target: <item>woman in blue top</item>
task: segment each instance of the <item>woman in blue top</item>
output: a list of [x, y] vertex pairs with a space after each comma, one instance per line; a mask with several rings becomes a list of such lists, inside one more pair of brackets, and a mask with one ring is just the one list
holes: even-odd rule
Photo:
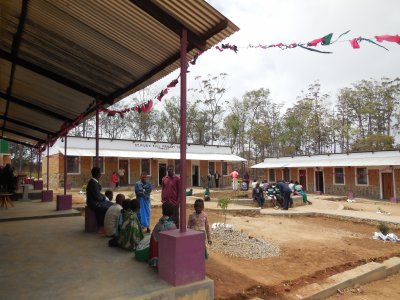
[[135, 191], [136, 197], [140, 204], [140, 208], [138, 213], [138, 217], [141, 223], [142, 227], [143, 228], [147, 228], [147, 231], [149, 234], [150, 230], [150, 215], [151, 211], [150, 196], [152, 189], [151, 183], [147, 182], [147, 174], [146, 172], [142, 172], [140, 180], [136, 182], [135, 187]]

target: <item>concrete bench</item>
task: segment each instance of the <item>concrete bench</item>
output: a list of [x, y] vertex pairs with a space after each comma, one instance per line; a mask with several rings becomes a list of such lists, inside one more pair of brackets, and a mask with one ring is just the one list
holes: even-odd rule
[[85, 206], [85, 232], [97, 232], [98, 230], [96, 215], [94, 211], [87, 206]]

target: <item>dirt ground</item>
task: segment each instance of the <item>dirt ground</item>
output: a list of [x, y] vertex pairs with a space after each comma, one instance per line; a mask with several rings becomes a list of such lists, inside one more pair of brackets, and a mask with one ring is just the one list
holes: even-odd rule
[[[227, 223], [234, 225], [236, 230], [240, 230], [254, 237], [268, 241], [279, 246], [281, 250], [280, 256], [254, 260], [249, 260], [222, 255], [214, 251], [212, 246], [208, 248], [210, 257], [206, 263], [206, 273], [208, 277], [214, 280], [215, 292], [215, 299], [249, 299], [256, 297], [263, 299], [285, 299], [297, 289], [314, 282], [320, 282], [325, 278], [371, 261], [380, 262], [390, 257], [400, 256], [400, 245], [387, 242], [372, 240], [372, 235], [377, 226], [331, 218], [300, 216], [296, 217], [259, 215], [255, 216], [248, 216], [228, 214]], [[375, 283], [371, 283], [365, 286], [348, 289], [334, 297], [344, 299], [399, 299], [400, 285], [395, 283], [400, 277], [396, 275]], [[378, 205], [382, 211], [398, 210], [398, 205], [394, 206], [386, 205], [379, 201], [377, 205], [372, 202], [348, 203], [342, 200], [345, 209], [376, 211]], [[224, 222], [224, 214], [218, 212], [204, 210], [208, 215], [210, 224], [217, 222]], [[152, 208], [151, 225], [156, 224], [161, 215], [161, 208]], [[400, 236], [400, 228], [391, 228], [390, 232]], [[187, 214], [191, 213], [193, 209], [188, 209]]]
[[[210, 257], [206, 264], [206, 275], [215, 281], [215, 299], [250, 299], [257, 296], [262, 299], [285, 299], [287, 294], [305, 285], [319, 281], [334, 274], [350, 269], [370, 261], [381, 261], [393, 256], [400, 256], [400, 245], [371, 240], [372, 233], [376, 230], [376, 226], [330, 218], [308, 217], [288, 217], [266, 216], [261, 215], [256, 217], [228, 215], [227, 223], [234, 225], [236, 230], [242, 230], [252, 236], [269, 241], [279, 246], [281, 250], [280, 256], [256, 260], [249, 260], [230, 257], [214, 252], [212, 246], [209, 249]], [[207, 211], [210, 223], [223, 222], [224, 218], [223, 214]], [[152, 224], [156, 223], [161, 214], [160, 208], [153, 208], [152, 213]], [[390, 231], [400, 236], [400, 229], [394, 229]]]

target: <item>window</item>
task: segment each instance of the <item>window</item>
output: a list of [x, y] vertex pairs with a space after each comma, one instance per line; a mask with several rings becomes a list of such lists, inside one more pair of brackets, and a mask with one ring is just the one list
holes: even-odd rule
[[339, 185], [343, 185], [345, 183], [344, 174], [344, 168], [334, 168], [334, 184]]
[[175, 174], [178, 175], [180, 174], [180, 160], [175, 160], [174, 162]]
[[276, 182], [275, 175], [275, 169], [269, 169], [269, 182]]
[[[99, 157], [99, 167], [101, 171], [101, 174], [104, 174], [105, 173], [104, 166], [104, 159], [103, 157]], [[97, 164], [95, 163], [96, 157], [93, 157], [92, 160], [92, 167], [93, 167]]]
[[228, 163], [226, 162], [222, 162], [222, 175], [228, 175]]
[[284, 168], [283, 171], [283, 179], [284, 181], [289, 182], [290, 180], [290, 170], [288, 168]]
[[209, 162], [208, 165], [208, 170], [210, 174], [214, 174], [215, 172], [215, 162]]
[[151, 175], [150, 160], [151, 159], [141, 159], [141, 173], [146, 172], [149, 177]]
[[67, 156], [67, 173], [70, 174], [79, 174], [80, 172], [80, 163], [79, 156]]
[[359, 185], [367, 185], [368, 183], [368, 177], [367, 168], [356, 168], [356, 184]]

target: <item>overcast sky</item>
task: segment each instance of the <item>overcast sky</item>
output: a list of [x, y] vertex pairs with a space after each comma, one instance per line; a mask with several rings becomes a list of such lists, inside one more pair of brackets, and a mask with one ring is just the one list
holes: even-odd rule
[[[284, 103], [288, 106], [292, 105], [303, 90], [307, 90], [308, 85], [319, 79], [323, 91], [331, 94], [331, 100], [335, 101], [337, 90], [363, 79], [379, 79], [384, 76], [391, 78], [400, 77], [400, 45], [387, 42], [381, 43], [391, 51], [387, 51], [365, 41], [360, 43], [361, 49], [353, 49], [347, 41], [316, 48], [321, 50], [334, 52], [331, 54], [320, 54], [299, 48], [283, 50], [274, 47], [266, 50], [242, 48], [236, 55], [233, 51], [220, 52], [212, 48], [199, 57], [197, 64], [191, 67], [188, 76], [188, 88], [195, 87], [193, 82], [194, 76], [201, 75], [227, 73], [226, 86], [228, 90], [224, 99], [240, 98], [245, 92], [261, 88], [269, 88], [273, 102]], [[334, 32], [333, 40], [346, 30], [352, 30], [341, 39], [347, 40], [357, 37], [373, 38], [377, 35], [389, 34], [393, 35], [400, 34], [400, 0], [206, 0], [241, 29], [222, 42], [244, 47], [248, 45], [302, 42], [307, 42]], [[176, 72], [156, 83], [161, 87], [166, 86], [172, 78], [177, 77]], [[178, 85], [169, 95], [179, 95]]]

